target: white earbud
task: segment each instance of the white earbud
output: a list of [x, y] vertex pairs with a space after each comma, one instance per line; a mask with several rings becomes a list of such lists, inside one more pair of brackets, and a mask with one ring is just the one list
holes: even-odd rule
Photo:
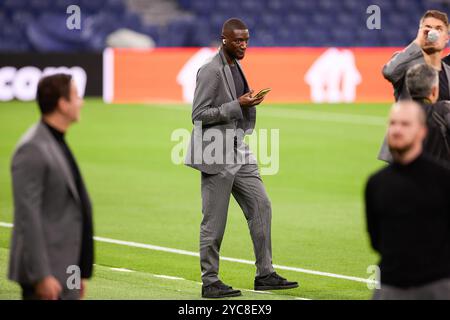
[[226, 44], [226, 40], [224, 39], [222, 40], [223, 44]]

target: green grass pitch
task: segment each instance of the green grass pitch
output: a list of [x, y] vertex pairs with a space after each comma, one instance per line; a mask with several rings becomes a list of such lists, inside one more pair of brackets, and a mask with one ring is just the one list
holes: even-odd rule
[[[368, 278], [367, 267], [377, 263], [377, 257], [370, 248], [365, 228], [363, 200], [363, 189], [368, 175], [383, 165], [375, 159], [384, 134], [388, 104], [333, 104], [327, 105], [271, 104], [267, 103], [258, 107], [257, 128], [280, 129], [280, 166], [278, 174], [263, 177], [273, 208], [272, 239], [274, 264], [364, 278]], [[177, 128], [191, 129], [189, 105], [106, 105], [97, 99], [86, 99], [81, 122], [70, 130], [67, 139], [78, 160], [94, 204], [95, 232], [96, 236], [198, 252], [199, 227], [201, 219], [200, 172], [184, 166], [172, 164], [170, 154], [175, 143], [170, 140], [171, 132]], [[96, 263], [95, 274], [88, 287], [87, 299], [200, 299], [200, 260], [196, 257], [100, 242], [96, 242]], [[0, 103], [0, 222], [12, 222], [12, 199], [9, 166], [14, 146], [21, 135], [39, 117], [35, 103]], [[266, 294], [244, 291], [244, 299], [368, 299], [372, 294], [365, 283], [343, 279], [290, 271], [279, 271], [281, 275], [300, 282], [300, 288]], [[244, 216], [233, 198], [230, 207], [227, 227], [221, 251], [223, 256], [249, 260], [254, 260], [251, 241]], [[220, 272], [223, 281], [237, 288], [252, 290], [255, 266], [222, 260]], [[0, 299], [19, 299], [19, 287], [6, 279], [10, 229], [0, 226]], [[135, 272], [114, 271], [110, 268], [124, 268]], [[182, 279], [161, 278], [157, 275], [177, 277]]]

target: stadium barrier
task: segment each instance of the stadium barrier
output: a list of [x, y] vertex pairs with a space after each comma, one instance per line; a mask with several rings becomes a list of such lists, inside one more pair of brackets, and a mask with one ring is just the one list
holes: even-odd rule
[[[151, 50], [123, 49], [114, 49], [108, 48], [101, 54], [85, 53], [63, 54], [36, 54], [32, 53], [14, 54], [0, 54], [0, 101], [7, 101], [17, 99], [26, 101], [34, 99], [38, 80], [44, 74], [59, 72], [68, 72], [73, 75], [82, 95], [91, 96], [102, 96], [106, 103], [191, 103], [194, 94], [197, 69], [217, 52], [217, 48], [159, 48]], [[351, 103], [355, 102], [372, 103], [389, 102], [393, 101], [393, 91], [389, 82], [382, 77], [381, 70], [383, 66], [399, 48], [387, 47], [383, 48], [249, 48], [245, 59], [241, 62], [251, 86], [255, 91], [269, 87], [273, 89], [266, 98], [266, 102], [323, 103]]]
[[26, 101], [34, 100], [39, 79], [43, 76], [60, 72], [64, 73], [68, 73], [72, 75], [82, 96], [102, 96], [102, 80], [103, 66], [102, 61], [103, 57], [101, 53], [76, 53], [72, 54], [62, 53], [0, 53], [0, 101], [9, 101], [15, 99]]
[[[388, 102], [393, 101], [393, 90], [388, 81], [383, 78], [381, 71], [383, 66], [395, 52], [403, 48], [248, 48], [245, 59], [241, 61], [252, 89], [258, 90], [268, 87], [273, 88], [266, 100], [270, 102], [312, 102], [317, 103]], [[151, 50], [113, 49], [104, 50], [104, 101], [113, 103], [152, 102], [182, 102], [191, 103], [195, 88], [196, 72], [203, 63], [217, 52], [217, 48], [159, 48]]]

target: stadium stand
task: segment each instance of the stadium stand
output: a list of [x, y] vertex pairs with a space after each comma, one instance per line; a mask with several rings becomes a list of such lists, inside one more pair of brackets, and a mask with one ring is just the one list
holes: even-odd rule
[[[445, 0], [344, 0], [340, 1], [328, 0], [230, 0], [224, 1], [184, 0], [14, 0], [0, 0], [0, 52], [22, 52], [29, 51], [48, 52], [101, 51], [105, 46], [105, 40], [109, 34], [120, 28], [126, 28], [147, 35], [153, 39], [158, 47], [191, 47], [217, 45], [222, 23], [228, 18], [234, 16], [242, 18], [251, 28], [251, 46], [404, 46], [414, 38], [416, 28], [405, 28], [405, 26], [416, 26], [420, 17], [425, 10], [432, 8], [447, 12], [450, 8], [450, 3]], [[377, 4], [381, 9], [381, 30], [370, 30], [366, 28], [367, 7], [372, 4]], [[66, 27], [67, 7], [73, 4], [79, 5], [81, 9], [81, 30], [70, 30]]]

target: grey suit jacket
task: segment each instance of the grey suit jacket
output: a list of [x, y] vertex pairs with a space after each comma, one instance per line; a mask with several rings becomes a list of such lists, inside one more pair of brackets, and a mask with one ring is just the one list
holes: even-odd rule
[[[425, 63], [422, 50], [418, 45], [413, 42], [402, 51], [396, 52], [389, 62], [384, 66], [382, 72], [384, 77], [389, 81], [395, 86], [401, 81], [403, 81], [407, 71], [411, 67], [417, 64]], [[402, 86], [397, 95], [397, 98], [400, 99], [410, 98], [407, 88], [405, 83], [402, 83]], [[448, 79], [450, 79], [450, 66], [445, 63], [444, 62], [443, 66], [446, 73]]]
[[[223, 170], [230, 160], [234, 159], [235, 150], [232, 146], [234, 137], [237, 137], [237, 145], [241, 146], [245, 134], [250, 134], [255, 127], [256, 115], [256, 107], [248, 107], [242, 108], [239, 104], [231, 71], [221, 48], [218, 53], [198, 70], [192, 110], [192, 121], [194, 125], [186, 158], [185, 164], [196, 169], [209, 174], [216, 174]], [[217, 158], [213, 159], [203, 156], [214, 146], [220, 146], [214, 154], [221, 153]], [[239, 62], [235, 61], [244, 76], [244, 81], [248, 91], [248, 84]], [[223, 140], [217, 141], [217, 136], [222, 136]]]
[[[382, 72], [384, 77], [391, 82], [394, 87], [399, 87], [395, 94], [396, 100], [403, 99], [409, 99], [410, 96], [404, 81], [405, 75], [409, 68], [417, 64], [425, 63], [422, 50], [418, 45], [413, 42], [402, 51], [395, 53], [391, 60], [383, 67]], [[378, 159], [383, 161], [392, 162], [392, 157], [387, 144], [386, 137], [385, 137], [378, 155]], [[442, 63], [448, 79], [450, 80], [450, 66], [445, 63]]]
[[79, 195], [68, 163], [56, 141], [47, 127], [40, 121], [27, 131], [18, 144], [14, 153], [11, 166], [13, 187], [14, 205], [14, 223], [10, 254], [9, 278], [23, 285], [33, 285], [46, 276], [52, 275], [59, 280], [64, 290], [61, 297], [69, 297], [74, 294], [66, 287], [66, 280], [72, 273], [67, 273], [67, 268], [72, 265], [79, 266], [82, 240], [82, 222], [83, 216]]

